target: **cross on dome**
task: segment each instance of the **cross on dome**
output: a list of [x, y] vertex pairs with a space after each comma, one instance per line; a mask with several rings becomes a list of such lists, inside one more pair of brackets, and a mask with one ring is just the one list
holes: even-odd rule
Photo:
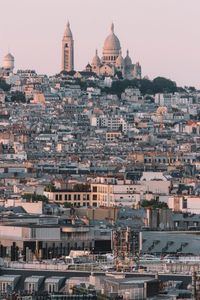
[[111, 28], [111, 32], [114, 33], [114, 23], [112, 21]]

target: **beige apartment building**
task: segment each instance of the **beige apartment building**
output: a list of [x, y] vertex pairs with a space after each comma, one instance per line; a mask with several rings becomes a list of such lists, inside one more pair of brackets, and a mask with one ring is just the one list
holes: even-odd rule
[[67, 190], [46, 191], [45, 190], [44, 194], [49, 200], [51, 202], [65, 204], [63, 203], [68, 203], [76, 207], [82, 207], [95, 206], [93, 202], [92, 203], [91, 193], [89, 190], [88, 192], [82, 191], [75, 191], [69, 190], [65, 189]]
[[97, 177], [94, 182], [91, 183], [92, 202], [97, 204], [97, 206], [111, 206], [109, 207], [118, 206], [125, 206], [136, 207], [141, 198], [141, 194], [143, 193], [143, 187], [142, 185], [133, 183], [131, 180], [121, 180], [111, 177], [112, 178], [106, 177]]
[[68, 203], [76, 207], [86, 207], [90, 206], [95, 207], [99, 207], [103, 206], [108, 207], [121, 206], [125, 206], [136, 207], [141, 198], [141, 194], [143, 193], [143, 186], [139, 184], [134, 184], [129, 180], [119, 180], [114, 178], [104, 177], [98, 177], [93, 181], [91, 182], [90, 187], [88, 191], [61, 190], [49, 191], [45, 191], [44, 194], [49, 200], [50, 202], [61, 203], [61, 204]]
[[149, 200], [154, 196], [168, 198], [171, 187], [171, 179], [163, 175], [162, 172], [143, 172], [143, 174], [139, 181], [134, 181], [120, 178], [110, 177], [109, 176], [92, 178], [86, 189], [84, 187], [77, 190], [74, 190], [73, 188], [66, 190], [57, 189], [54, 191], [47, 191], [43, 194], [47, 196], [50, 202], [61, 203], [68, 203], [76, 207], [86, 207], [90, 206], [95, 207], [110, 207], [125, 206], [132, 207], [136, 208], [141, 200], [147, 199], [148, 194], [151, 196]]
[[200, 196], [188, 195], [171, 195], [168, 199], [168, 205], [171, 210], [172, 208], [172, 211], [186, 213], [199, 214], [200, 210]]

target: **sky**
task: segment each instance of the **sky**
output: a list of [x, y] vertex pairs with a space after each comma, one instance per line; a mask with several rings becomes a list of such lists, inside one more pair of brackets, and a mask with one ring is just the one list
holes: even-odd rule
[[61, 67], [61, 41], [67, 21], [69, 20], [73, 34], [75, 47], [75, 70], [83, 70], [87, 63], [92, 61], [96, 47], [101, 57], [103, 44], [106, 37], [110, 32], [110, 26], [113, 20], [115, 27], [115, 33], [120, 40], [123, 56], [128, 48], [133, 62], [139, 61], [142, 67], [142, 75], [152, 79], [158, 76], [163, 76], [176, 81], [179, 86], [193, 86], [200, 87], [200, 0], [0, 0], [0, 64], [9, 50], [15, 57], [16, 69], [34, 69], [39, 73], [54, 74], [59, 72]]

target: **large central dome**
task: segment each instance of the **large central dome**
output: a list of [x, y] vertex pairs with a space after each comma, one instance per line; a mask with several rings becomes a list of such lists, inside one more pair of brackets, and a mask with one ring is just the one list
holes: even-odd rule
[[114, 24], [112, 24], [111, 27], [111, 32], [105, 40], [103, 50], [103, 61], [107, 63], [111, 63], [115, 62], [117, 57], [119, 56], [121, 48], [120, 42], [118, 38], [114, 33]]
[[111, 27], [111, 34], [109, 35], [108, 36], [105, 40], [104, 45], [104, 51], [110, 51], [115, 50], [120, 51], [121, 49], [120, 42], [118, 38], [114, 33], [114, 24], [112, 24]]

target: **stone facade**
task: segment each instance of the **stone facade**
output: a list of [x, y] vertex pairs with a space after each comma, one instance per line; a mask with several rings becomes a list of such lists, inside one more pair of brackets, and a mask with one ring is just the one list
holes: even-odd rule
[[65, 71], [69, 72], [74, 70], [74, 43], [73, 36], [71, 31], [69, 22], [68, 22], [65, 30], [62, 42], [62, 58], [61, 71]]
[[[105, 40], [103, 48], [103, 54], [102, 59], [99, 58], [97, 50], [90, 66], [92, 72], [96, 73], [98, 75], [113, 76], [118, 75], [126, 79], [130, 80], [135, 78], [140, 79], [141, 77], [141, 67], [138, 62], [133, 64], [131, 59], [129, 55], [129, 51], [128, 50], [125, 58], [122, 57], [122, 54], [120, 42], [118, 38], [114, 32], [114, 23], [111, 26], [111, 32]], [[89, 67], [87, 64], [87, 69]]]

